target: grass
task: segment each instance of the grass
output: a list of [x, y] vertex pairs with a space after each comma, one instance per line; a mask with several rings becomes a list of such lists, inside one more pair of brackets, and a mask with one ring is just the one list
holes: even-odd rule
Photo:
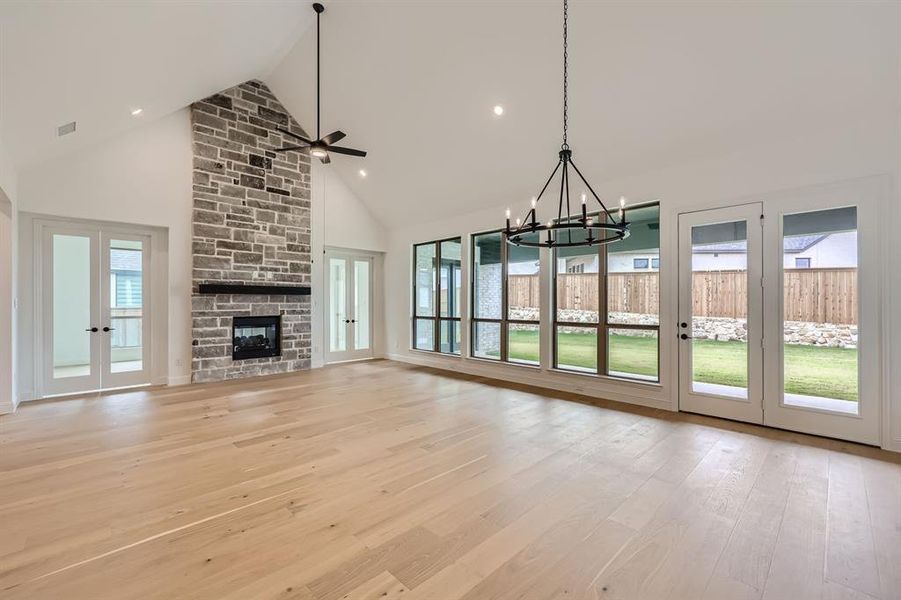
[[[831, 348], [796, 345], [785, 345], [785, 392], [829, 398], [857, 401], [857, 351], [853, 349]], [[734, 341], [694, 340], [694, 380], [700, 382], [745, 387], [747, 383], [745, 343]], [[609, 354], [610, 370], [653, 378], [657, 378], [657, 339], [634, 337], [612, 334], [610, 338]], [[558, 362], [564, 366], [594, 370], [596, 361], [596, 339], [593, 334], [559, 333]], [[509, 351], [511, 359], [538, 362], [538, 335], [536, 331], [511, 331]]]

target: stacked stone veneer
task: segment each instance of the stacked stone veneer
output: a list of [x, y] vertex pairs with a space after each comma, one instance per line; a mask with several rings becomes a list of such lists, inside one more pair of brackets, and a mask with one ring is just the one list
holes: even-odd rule
[[[307, 152], [274, 153], [274, 149], [294, 143], [292, 139], [276, 131], [276, 126], [306, 135], [268, 88], [260, 81], [250, 81], [192, 104], [193, 158], [193, 203], [192, 380], [198, 383], [299, 370], [309, 368], [311, 352], [310, 296], [224, 294], [220, 295], [198, 295], [199, 283], [226, 283], [284, 285], [309, 285], [311, 276], [310, 229], [310, 160]], [[281, 315], [281, 356], [235, 361], [231, 358], [233, 316]]]
[[[857, 325], [787, 321], [784, 325], [784, 342], [790, 344], [853, 349], [858, 346], [858, 330]], [[747, 323], [745, 319], [706, 317], [695, 317], [693, 321], [692, 334], [693, 338], [721, 341], [747, 341]], [[657, 315], [615, 312], [610, 314], [610, 320], [614, 323], [640, 325], [658, 325]], [[597, 323], [597, 313], [591, 311], [562, 310], [559, 319], [575, 323]], [[510, 307], [511, 318], [526, 320], [534, 320], [539, 318], [539, 309], [532, 307]], [[620, 329], [616, 334], [634, 337], [652, 337], [656, 335], [654, 331]], [[569, 333], [581, 333], [592, 334], [593, 330], [575, 327], [561, 327], [560, 330]]]

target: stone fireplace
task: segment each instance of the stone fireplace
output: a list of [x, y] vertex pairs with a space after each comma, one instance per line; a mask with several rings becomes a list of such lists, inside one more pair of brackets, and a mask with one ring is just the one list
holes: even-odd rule
[[198, 383], [299, 370], [309, 368], [311, 352], [310, 297], [310, 158], [303, 152], [274, 153], [273, 149], [288, 145], [277, 126], [306, 135], [262, 81], [250, 81], [192, 104], [193, 166], [193, 203], [192, 380]]

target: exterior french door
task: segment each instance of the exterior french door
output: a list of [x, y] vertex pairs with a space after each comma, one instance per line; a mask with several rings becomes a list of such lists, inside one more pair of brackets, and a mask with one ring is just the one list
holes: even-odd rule
[[328, 344], [326, 362], [335, 362], [364, 359], [373, 357], [372, 294], [373, 256], [369, 255], [328, 251], [326, 258], [327, 305], [326, 334]]
[[761, 204], [754, 204], [688, 213], [679, 216], [679, 371], [680, 409], [731, 419], [755, 423], [763, 423], [762, 287], [762, 255]]
[[856, 184], [776, 196], [760, 203], [681, 214], [679, 220], [679, 403], [682, 410], [863, 443], [878, 444], [881, 411], [880, 268], [878, 209], [866, 184]]
[[42, 373], [42, 395], [66, 394], [150, 384], [150, 334], [149, 287], [150, 237], [89, 226], [56, 224], [42, 227], [41, 251], [42, 263], [41, 297], [42, 301], [42, 349], [39, 363]]

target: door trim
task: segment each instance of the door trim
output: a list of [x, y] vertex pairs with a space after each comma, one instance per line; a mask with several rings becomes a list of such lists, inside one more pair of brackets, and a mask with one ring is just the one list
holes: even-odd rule
[[[32, 364], [22, 364], [23, 377], [18, 391], [20, 402], [38, 400], [47, 397], [89, 393], [101, 390], [101, 388], [71, 392], [53, 391], [46, 386], [45, 369], [45, 341], [47, 325], [42, 317], [45, 289], [44, 231], [48, 228], [76, 230], [93, 229], [111, 235], [149, 235], [147, 283], [149, 290], [146, 301], [153, 311], [149, 329], [147, 363], [147, 381], [136, 385], [165, 385], [168, 380], [169, 336], [168, 327], [169, 317], [168, 232], [167, 228], [54, 216], [24, 212], [20, 215], [20, 236], [23, 236], [22, 263], [31, 265], [31, 279], [20, 280], [23, 306], [28, 306], [31, 314], [25, 313], [18, 324], [26, 329], [16, 334], [21, 343], [32, 346], [28, 352]], [[119, 389], [119, 386], [103, 386], [102, 391]], [[122, 387], [136, 387], [133, 383]]]
[[[324, 363], [329, 364], [372, 359], [375, 355], [375, 329], [373, 321], [374, 311], [374, 296], [376, 255], [368, 252], [336, 249], [326, 249], [324, 255], [324, 286], [323, 305], [324, 323]], [[355, 261], [366, 261], [369, 265], [368, 305], [369, 347], [365, 349], [355, 350], [355, 323], [347, 324], [345, 338], [346, 350], [341, 352], [332, 352], [330, 348], [332, 327], [331, 310], [331, 284], [329, 266], [331, 260], [336, 258], [345, 261], [345, 314], [348, 319], [354, 314], [353, 299], [356, 289], [356, 277], [354, 266]]]

